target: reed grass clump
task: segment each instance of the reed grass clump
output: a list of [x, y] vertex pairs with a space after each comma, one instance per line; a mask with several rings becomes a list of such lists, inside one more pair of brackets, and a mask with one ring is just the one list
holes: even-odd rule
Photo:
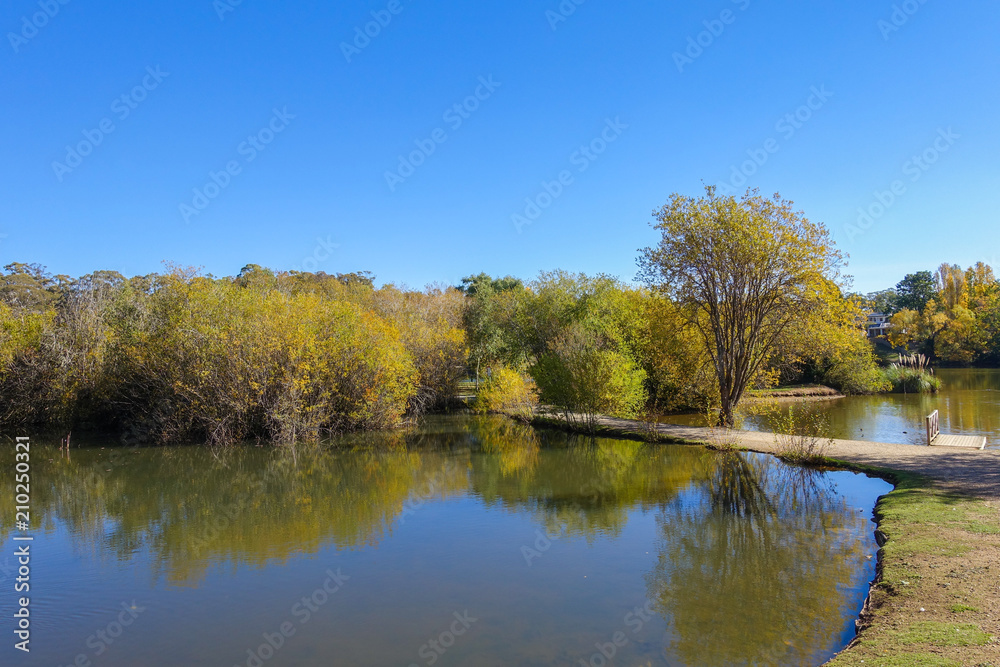
[[929, 365], [927, 357], [921, 354], [907, 355], [900, 354], [898, 362], [892, 364], [883, 371], [884, 378], [891, 385], [893, 393], [935, 393], [941, 388], [941, 380], [935, 376], [933, 368]]

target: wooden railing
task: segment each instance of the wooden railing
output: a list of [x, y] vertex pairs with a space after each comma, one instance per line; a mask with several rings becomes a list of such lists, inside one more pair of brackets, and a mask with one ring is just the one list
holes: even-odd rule
[[927, 443], [929, 447], [940, 434], [940, 422], [939, 411], [936, 410], [926, 418]]

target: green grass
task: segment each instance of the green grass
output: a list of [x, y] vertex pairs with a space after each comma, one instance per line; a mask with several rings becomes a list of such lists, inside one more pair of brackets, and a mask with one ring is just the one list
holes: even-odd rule
[[957, 556], [966, 554], [972, 550], [972, 546], [957, 544], [947, 540], [931, 537], [923, 537], [908, 540], [902, 545], [891, 546], [887, 544], [887, 548], [893, 549], [899, 556], [915, 556], [920, 554], [946, 556]]
[[919, 644], [939, 647], [984, 645], [990, 642], [990, 636], [973, 624], [969, 623], [964, 624], [946, 623], [931, 621], [926, 621], [913, 624], [905, 630], [894, 633], [894, 638], [901, 644], [906, 645]]
[[747, 395], [762, 397], [789, 395], [795, 396], [800, 395], [808, 396], [813, 395], [821, 396], [826, 395], [839, 395], [838, 391], [826, 385], [814, 384], [800, 384], [796, 385], [788, 385], [767, 389], [754, 389], [748, 390]]
[[972, 521], [966, 526], [966, 530], [971, 533], [982, 534], [1000, 534], [1000, 525], [992, 525], [977, 521]]
[[837, 665], [863, 665], [867, 667], [961, 667], [961, 663], [942, 657], [924, 653], [895, 653], [891, 656], [874, 658], [859, 659], [851, 661], [839, 661]]
[[[918, 616], [907, 611], [929, 586], [953, 586], [962, 576], [946, 566], [927, 570], [916, 565], [928, 556], [944, 558], [967, 554], [975, 546], [970, 542], [943, 539], [940, 535], [943, 529], [965, 531], [971, 534], [998, 534], [1000, 526], [995, 513], [979, 499], [938, 490], [923, 476], [852, 465], [830, 460], [829, 465], [840, 465], [887, 479], [896, 485], [896, 489], [880, 499], [875, 512], [880, 529], [888, 538], [882, 554], [882, 578], [872, 598], [877, 598], [876, 611], [854, 647], [836, 657], [830, 664], [838, 666], [947, 666], [966, 663], [954, 660], [966, 651], [982, 652], [981, 646], [989, 645], [993, 638], [975, 623], [952, 623], [945, 614], [977, 614], [981, 609], [960, 602], [944, 605], [941, 613], [926, 621], [912, 622]], [[933, 646], [937, 655], [925, 652]], [[968, 663], [982, 665], [987, 664], [974, 660]]]
[[978, 612], [979, 608], [963, 604], [955, 604], [950, 606], [950, 611], [953, 613], [974, 612]]

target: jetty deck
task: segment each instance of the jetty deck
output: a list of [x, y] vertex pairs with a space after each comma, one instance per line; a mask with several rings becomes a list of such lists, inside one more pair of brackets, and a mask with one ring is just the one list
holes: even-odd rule
[[936, 410], [926, 418], [926, 424], [927, 442], [929, 446], [960, 447], [978, 449], [985, 449], [986, 445], [986, 438], [978, 436], [968, 436], [949, 434], [942, 434], [940, 430], [940, 420], [939, 411]]

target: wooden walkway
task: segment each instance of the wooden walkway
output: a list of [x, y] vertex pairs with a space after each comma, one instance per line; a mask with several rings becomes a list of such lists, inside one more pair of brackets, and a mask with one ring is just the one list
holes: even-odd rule
[[927, 441], [929, 446], [956, 447], [969, 448], [983, 450], [986, 446], [987, 438], [978, 436], [967, 436], [944, 434], [940, 434], [940, 420], [939, 413], [936, 409], [933, 413], [926, 418], [926, 423]]
[[932, 446], [953, 447], [960, 447], [978, 449], [985, 449], [987, 440], [985, 437], [973, 436], [947, 435], [939, 435], [931, 444]]

